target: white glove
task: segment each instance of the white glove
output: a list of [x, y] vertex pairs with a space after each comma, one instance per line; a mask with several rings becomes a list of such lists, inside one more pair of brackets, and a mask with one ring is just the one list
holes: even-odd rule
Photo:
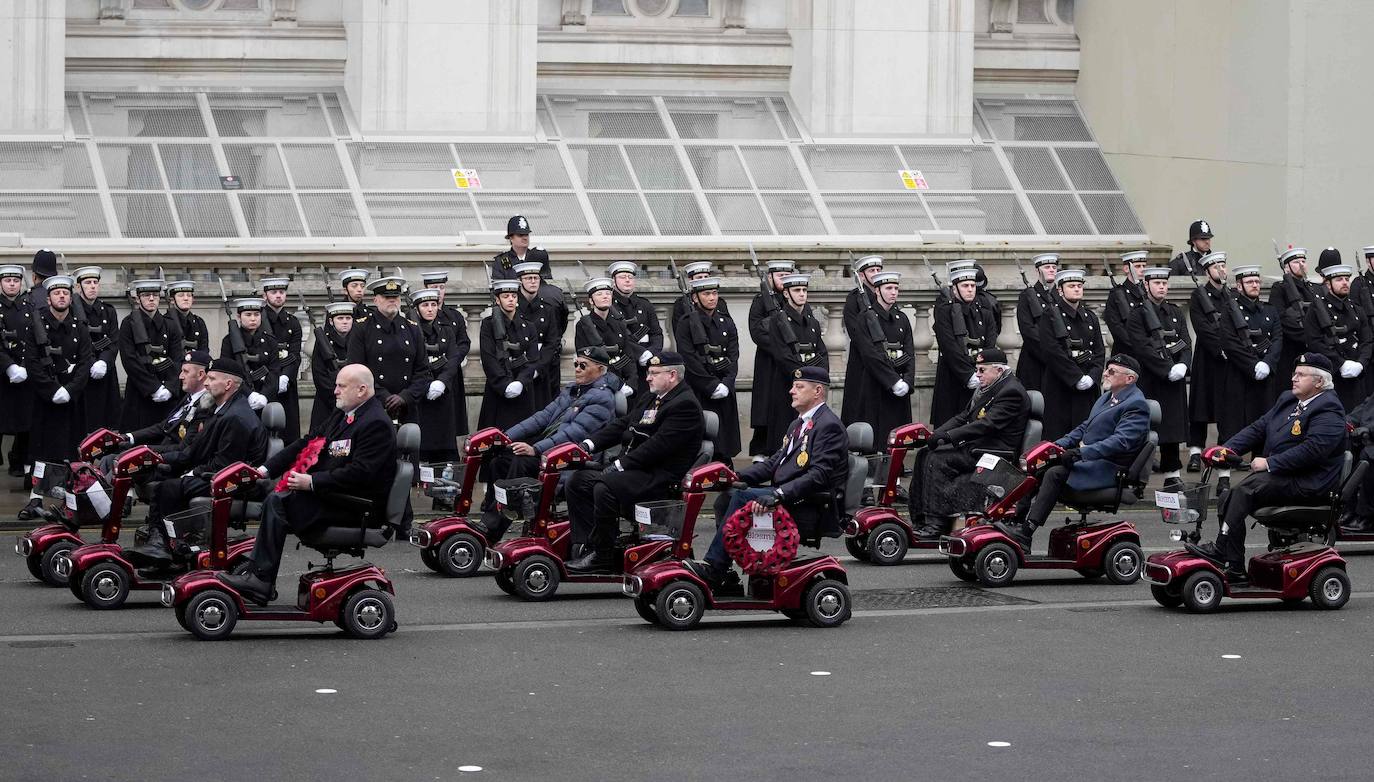
[[580, 444], [585, 451], [590, 454], [594, 451], [594, 442], [590, 439], [584, 439]]
[[92, 365], [90, 371], [90, 378], [98, 380], [103, 378], [106, 374], [108, 369], [107, 363], [103, 360], [97, 360]]
[[434, 380], [429, 386], [427, 394], [427, 399], [432, 401], [444, 394], [446, 387], [442, 381]]
[[617, 392], [618, 393], [628, 400], [635, 393], [634, 388], [625, 383]]
[[9, 367], [6, 371], [7, 377], [11, 383], [23, 383], [27, 378], [27, 372], [25, 368], [16, 364]]
[[468, 359], [469, 358], [465, 357], [460, 361], [460, 368], [465, 368], [468, 364]]
[[129, 445], [134, 445], [135, 439], [132, 433], [126, 433], [123, 435]]
[[1357, 377], [1363, 372], [1363, 366], [1357, 362], [1346, 360], [1341, 364], [1340, 373], [1343, 378], [1350, 379]]
[[898, 397], [904, 397], [910, 392], [910, 386], [904, 379], [900, 379], [891, 387], [891, 393]]
[[1093, 382], [1091, 376], [1087, 375], [1083, 375], [1076, 384], [1075, 387], [1078, 391], [1086, 391], [1092, 386]]
[[248, 397], [248, 399], [251, 409], [258, 411], [262, 410], [266, 405], [268, 400], [265, 396], [257, 392], [251, 392]]
[[978, 377], [976, 373], [973, 373], [967, 382], [967, 389], [976, 389], [978, 386]]
[[278, 388], [278, 394], [286, 394], [289, 384], [289, 377], [284, 375], [279, 377]]
[[620, 471], [625, 471], [619, 459], [615, 459], [613, 463], [615, 470]]
[[1270, 373], [1270, 367], [1264, 362], [1257, 362], [1254, 369], [1254, 376], [1257, 381], [1266, 379]]
[[258, 473], [263, 477], [268, 477], [268, 468], [264, 465], [256, 468]]
[[58, 405], [65, 404], [71, 401], [71, 397], [67, 390], [63, 387], [59, 387], [52, 397], [52, 403]]
[[646, 334], [637, 340], [640, 344], [647, 344], [649, 340], [649, 336], [650, 335]]
[[[643, 351], [638, 360], [638, 362], [641, 366], [646, 365], [653, 355], [650, 350]], [[647, 336], [644, 338], [647, 339]]]
[[1187, 366], [1182, 363], [1177, 363], [1170, 368], [1168, 375], [1168, 379], [1172, 382], [1176, 382], [1184, 378], [1187, 372]]
[[729, 391], [726, 385], [722, 383], [718, 383], [718, 384], [711, 394], [711, 399], [716, 400], [722, 399], [728, 395]]
[[151, 396], [152, 401], [156, 403], [160, 403], [168, 401], [171, 397], [171, 393], [164, 385], [160, 385], [153, 393]]
[[509, 399], [515, 398], [523, 392], [524, 388], [523, 384], [519, 381], [513, 381], [508, 384], [504, 392], [504, 396]]

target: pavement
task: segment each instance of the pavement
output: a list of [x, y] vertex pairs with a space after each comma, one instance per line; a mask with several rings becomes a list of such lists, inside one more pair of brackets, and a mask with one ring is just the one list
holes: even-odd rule
[[[853, 561], [837, 540], [823, 546], [847, 566], [856, 609], [852, 621], [829, 631], [799, 626], [773, 613], [709, 613], [697, 630], [674, 633], [644, 623], [615, 585], [563, 585], [550, 603], [524, 603], [497, 590], [488, 571], [458, 581], [431, 573], [408, 543], [389, 544], [369, 557], [394, 579], [400, 630], [378, 642], [351, 641], [330, 625], [242, 622], [228, 641], [205, 644], [181, 630], [154, 592], [136, 593], [123, 611], [93, 612], [62, 590], [38, 585], [16, 555], [0, 555], [1, 780], [292, 779], [723, 780], [1241, 779], [1370, 779], [1374, 751], [1368, 739], [1374, 558], [1352, 546], [1348, 565], [1356, 595], [1342, 611], [1270, 602], [1225, 602], [1217, 615], [1197, 616], [1157, 607], [1144, 583], [1124, 587], [1055, 571], [1021, 572], [1011, 587], [989, 591], [956, 581], [939, 554], [914, 550], [903, 564], [883, 568]], [[1154, 508], [1122, 514], [1140, 526], [1147, 552], [1173, 548]], [[315, 552], [289, 545], [280, 584], [289, 585]], [[0, 513], [11, 519], [21, 501], [0, 484]]]

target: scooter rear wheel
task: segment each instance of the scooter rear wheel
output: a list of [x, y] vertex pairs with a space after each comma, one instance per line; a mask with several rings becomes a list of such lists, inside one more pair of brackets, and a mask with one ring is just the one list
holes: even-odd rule
[[1177, 608], [1182, 604], [1183, 599], [1180, 593], [1169, 590], [1167, 586], [1155, 584], [1150, 586], [1152, 598], [1160, 605], [1166, 608]]
[[1348, 602], [1351, 590], [1351, 582], [1344, 570], [1332, 565], [1328, 565], [1320, 570], [1314, 577], [1309, 587], [1309, 595], [1314, 605], [1321, 609], [1334, 610], [1341, 608]]
[[656, 618], [660, 625], [671, 630], [685, 630], [693, 628], [700, 620], [705, 611], [705, 599], [702, 591], [696, 584], [686, 581], [674, 581], [669, 583], [660, 590], [655, 601]]
[[867, 547], [867, 538], [853, 537], [845, 537], [844, 542], [847, 552], [857, 560], [866, 562], [871, 560], [869, 554]]
[[395, 627], [394, 607], [390, 594], [378, 589], [362, 589], [350, 595], [342, 608], [341, 617], [344, 631], [354, 638], [363, 639], [379, 639]]
[[875, 564], [882, 565], [890, 565], [899, 563], [904, 557], [908, 549], [908, 540], [905, 531], [897, 524], [889, 522], [881, 524], [872, 530], [867, 537], [867, 546], [870, 560]]
[[81, 596], [83, 601], [92, 608], [99, 610], [107, 610], [120, 608], [127, 598], [130, 588], [131, 574], [121, 565], [111, 562], [102, 562], [86, 571], [81, 580]]
[[634, 598], [633, 602], [636, 611], [639, 616], [646, 621], [652, 624], [658, 624], [658, 619], [653, 601], [642, 596]]
[[1117, 585], [1127, 585], [1135, 583], [1141, 576], [1144, 561], [1143, 552], [1140, 547], [1131, 541], [1123, 540], [1115, 543], [1110, 546], [1104, 555], [1103, 568], [1108, 581]]
[[209, 641], [221, 640], [229, 636], [236, 624], [239, 614], [235, 600], [229, 593], [218, 589], [208, 589], [196, 594], [186, 602], [184, 609], [185, 626], [197, 639]]
[[55, 570], [56, 558], [60, 555], [65, 555], [76, 548], [75, 544], [68, 541], [55, 543], [47, 548], [42, 556], [40, 564], [41, 571], [38, 575], [44, 582], [54, 586], [68, 586], [69, 577], [60, 574]]
[[954, 576], [963, 581], [968, 582], [973, 582], [977, 580], [972, 563], [962, 558], [950, 558], [949, 563], [950, 569]]
[[995, 588], [1010, 584], [1015, 577], [1019, 563], [1018, 556], [1010, 545], [998, 542], [990, 544], [983, 548], [975, 558], [973, 567], [978, 581], [985, 586]]
[[525, 600], [535, 602], [548, 600], [557, 592], [561, 576], [558, 566], [551, 558], [541, 555], [533, 555], [523, 560], [513, 568], [512, 578], [515, 594]]
[[464, 577], [472, 575], [482, 566], [484, 547], [476, 537], [468, 533], [457, 533], [448, 538], [437, 550], [436, 557], [439, 572], [451, 577]]
[[1224, 590], [1221, 578], [1210, 570], [1200, 570], [1193, 573], [1185, 580], [1181, 591], [1184, 606], [1190, 611], [1196, 613], [1205, 613], [1213, 611], [1219, 606]]
[[811, 624], [816, 627], [826, 628], [839, 626], [851, 617], [852, 603], [848, 588], [841, 582], [831, 579], [824, 579], [811, 585], [807, 590], [803, 598], [803, 607]]

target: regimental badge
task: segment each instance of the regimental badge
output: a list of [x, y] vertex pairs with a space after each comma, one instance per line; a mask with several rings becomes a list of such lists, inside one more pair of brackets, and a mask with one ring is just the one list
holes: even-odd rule
[[809, 457], [807, 451], [801, 451], [798, 455], [796, 460], [798, 467], [805, 467], [809, 461]]
[[976, 417], [979, 419], [984, 419], [986, 416], [986, 407], [980, 408], [978, 412]]
[[794, 371], [794, 378], [799, 379], [803, 378], [802, 377], [802, 373], [801, 369], [798, 369]]
[[1295, 420], [1291, 429], [1290, 432], [1293, 436], [1298, 436], [1302, 434], [1301, 424], [1299, 420]]

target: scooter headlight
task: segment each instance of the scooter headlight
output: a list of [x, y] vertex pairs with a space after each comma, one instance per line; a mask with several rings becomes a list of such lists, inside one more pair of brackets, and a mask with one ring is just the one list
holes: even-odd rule
[[175, 588], [170, 584], [165, 584], [162, 586], [160, 600], [162, 604], [167, 607], [172, 607], [175, 599]]
[[19, 539], [16, 544], [16, 553], [25, 557], [29, 556], [33, 550], [33, 542], [26, 536]]
[[64, 552], [54, 555], [53, 560], [53, 571], [60, 576], [69, 577], [72, 570], [72, 562], [69, 556]]
[[1169, 539], [1172, 541], [1183, 541], [1184, 533], [1182, 529], [1173, 529], [1169, 531]]

